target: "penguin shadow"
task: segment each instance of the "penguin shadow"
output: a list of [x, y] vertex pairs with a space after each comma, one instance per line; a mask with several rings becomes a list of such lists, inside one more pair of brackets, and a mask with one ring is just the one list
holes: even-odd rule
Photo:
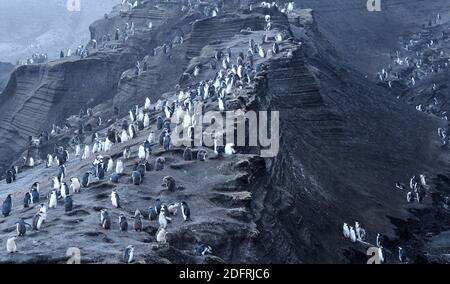
[[4, 229], [1, 231], [4, 233], [10, 233], [15, 231], [15, 227], [8, 227]]
[[72, 226], [72, 225], [76, 225], [79, 224], [85, 220], [83, 219], [73, 219], [75, 220], [70, 220], [64, 221], [64, 224]]
[[94, 206], [93, 209], [95, 212], [99, 212], [104, 209], [108, 209], [106, 207], [98, 206]]
[[87, 216], [91, 214], [87, 211], [83, 209], [76, 209], [68, 212], [66, 212], [66, 215], [71, 217], [74, 216]]
[[171, 164], [168, 166], [172, 169], [179, 170], [184, 169], [188, 169], [196, 162], [193, 160], [191, 161], [183, 161]]

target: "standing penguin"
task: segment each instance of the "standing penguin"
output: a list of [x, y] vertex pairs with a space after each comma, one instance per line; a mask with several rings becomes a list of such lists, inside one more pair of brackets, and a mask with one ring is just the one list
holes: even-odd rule
[[66, 169], [65, 165], [60, 165], [59, 170], [58, 176], [57, 176], [59, 181], [62, 182], [64, 179], [66, 175]]
[[402, 263], [406, 262], [407, 259], [405, 251], [402, 247], [398, 247], [398, 251], [399, 261]]
[[90, 182], [90, 177], [92, 173], [91, 172], [87, 172], [83, 174], [81, 182], [81, 185], [86, 188], [87, 187], [89, 186]]
[[128, 245], [130, 246], [127, 246], [124, 252], [123, 257], [123, 262], [128, 264], [133, 262], [134, 256], [134, 246], [132, 245]]
[[376, 239], [376, 243], [377, 247], [381, 247], [383, 243], [382, 241], [383, 237], [380, 233], [377, 233]]
[[20, 219], [16, 224], [16, 228], [17, 236], [24, 236], [26, 233], [26, 225], [27, 225], [23, 219]]
[[126, 218], [122, 213], [119, 217], [119, 223], [120, 231], [126, 232], [128, 229], [128, 223]]
[[113, 170], [114, 162], [112, 158], [111, 157], [108, 161], [107, 166], [107, 170], [105, 171], [109, 172]]
[[24, 208], [28, 208], [31, 203], [32, 203], [31, 196], [30, 192], [26, 192], [24, 197], [23, 204]]
[[60, 192], [62, 198], [65, 198], [69, 193], [70, 195], [69, 189], [66, 183], [64, 181], [61, 185]]
[[111, 220], [108, 213], [106, 209], [102, 210], [101, 211], [101, 225], [103, 229], [110, 229], [111, 225]]
[[182, 214], [184, 221], [189, 221], [190, 219], [190, 209], [188, 205], [185, 201], [182, 201], [181, 204], [181, 208]]
[[164, 207], [162, 207], [159, 214], [159, 222], [160, 228], [164, 228], [164, 229], [166, 228], [168, 223], [168, 219], [170, 220], [166, 215], [166, 213]]
[[134, 219], [134, 227], [135, 231], [139, 232], [143, 231], [142, 215], [138, 208], [137, 210], [136, 208]]
[[164, 137], [163, 143], [165, 151], [169, 151], [171, 144], [171, 138], [169, 133], [166, 133]]
[[146, 96], [144, 107], [145, 110], [150, 110], [151, 104], [151, 102], [149, 98], [147, 97]]
[[356, 242], [356, 234], [354, 229], [351, 225], [350, 228], [350, 239], [352, 242]]
[[379, 247], [378, 248], [378, 254], [379, 262], [380, 264], [384, 263], [384, 258], [383, 247], [381, 246]]
[[49, 201], [49, 203], [48, 207], [51, 208], [56, 208], [57, 204], [57, 192], [54, 190], [52, 190]]
[[2, 208], [2, 213], [4, 217], [10, 216], [8, 215], [10, 214], [12, 207], [12, 201], [11, 194], [8, 194], [6, 198], [3, 203]]
[[116, 190], [113, 190], [111, 194], [111, 198], [112, 206], [116, 208], [120, 208], [120, 199], [118, 193], [117, 194]]
[[8, 253], [13, 253], [17, 252], [17, 248], [15, 240], [18, 238], [15, 236], [10, 238], [7, 241], [6, 245], [6, 249]]
[[164, 122], [161, 116], [158, 116], [157, 119], [157, 130], [161, 130], [163, 126]]
[[67, 195], [64, 199], [65, 212], [69, 212], [72, 211], [73, 207], [73, 200], [71, 195]]
[[144, 146], [145, 145], [140, 145], [138, 151], [138, 158], [141, 159], [146, 159], [146, 152]]
[[350, 231], [348, 226], [347, 223], [344, 223], [343, 226], [343, 234], [345, 238], [349, 238], [350, 236]]
[[124, 168], [122, 160], [117, 160], [116, 167], [116, 174], [120, 175], [123, 174], [124, 170]]
[[33, 217], [32, 224], [32, 229], [38, 231], [39, 231], [44, 221], [43, 214], [40, 212], [39, 212]]
[[36, 188], [32, 188], [31, 191], [31, 202], [34, 203], [38, 203], [40, 200], [40, 196], [38, 188], [40, 188], [38, 187]]
[[142, 182], [142, 177], [140, 172], [138, 171], [133, 171], [132, 174], [132, 181], [134, 185], [140, 185]]
[[167, 232], [165, 229], [165, 228], [160, 227], [157, 232], [156, 237], [157, 242], [161, 244], [165, 244], [167, 242], [166, 238]]
[[81, 188], [81, 184], [79, 179], [75, 177], [73, 177], [69, 180], [71, 181], [70, 189], [71, 189], [73, 193], [79, 193]]

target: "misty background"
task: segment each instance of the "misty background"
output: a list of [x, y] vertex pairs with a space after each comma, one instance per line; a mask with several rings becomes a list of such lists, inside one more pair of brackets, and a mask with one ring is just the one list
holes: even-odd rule
[[49, 59], [58, 57], [59, 53], [61, 49], [66, 50], [86, 43], [90, 37], [88, 28], [91, 23], [96, 20], [103, 17], [104, 14], [110, 11], [113, 6], [120, 3], [120, 0], [80, 0], [81, 6], [81, 11], [70, 12], [67, 8], [67, 0], [0, 0], [0, 62], [10, 62], [15, 64], [19, 60], [25, 60], [30, 57], [34, 53], [48, 53]]

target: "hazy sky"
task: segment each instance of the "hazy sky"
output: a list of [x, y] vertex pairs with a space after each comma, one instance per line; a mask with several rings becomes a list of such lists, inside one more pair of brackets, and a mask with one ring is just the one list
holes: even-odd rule
[[[15, 62], [20, 59], [24, 60], [34, 52], [48, 52], [50, 57], [56, 57], [59, 50], [83, 44], [89, 39], [89, 32], [88, 27], [94, 21], [101, 18], [105, 13], [110, 11], [114, 5], [119, 4], [121, 0], [0, 0], [0, 61], [4, 61]], [[80, 1], [80, 11], [69, 11], [67, 8], [67, 1]]]

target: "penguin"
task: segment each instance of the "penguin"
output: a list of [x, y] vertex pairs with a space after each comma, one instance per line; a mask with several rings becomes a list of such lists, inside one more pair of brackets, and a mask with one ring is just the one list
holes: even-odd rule
[[122, 130], [121, 138], [121, 142], [124, 143], [128, 141], [129, 139], [128, 135], [127, 130]]
[[136, 121], [136, 119], [135, 115], [132, 110], [129, 110], [129, 113], [130, 119], [132, 122]]
[[138, 158], [141, 159], [146, 159], [146, 153], [145, 149], [143, 145], [140, 145], [138, 151]]
[[140, 172], [138, 171], [133, 171], [132, 174], [132, 183], [135, 185], [140, 185], [142, 182], [142, 177]]
[[114, 183], [119, 183], [120, 175], [116, 174], [118, 173], [113, 173], [110, 177], [110, 181]]
[[134, 246], [132, 245], [128, 245], [130, 246], [127, 246], [123, 254], [123, 262], [129, 264], [133, 262], [134, 258]]
[[147, 140], [145, 140], [143, 145], [145, 153], [145, 159], [149, 159], [148, 158], [152, 151], [151, 148], [151, 143]]
[[158, 157], [155, 162], [155, 169], [156, 171], [160, 171], [164, 169], [164, 167], [165, 159], [162, 157]]
[[161, 116], [158, 116], [157, 119], [157, 130], [161, 130], [163, 126], [164, 121], [163, 120]]
[[63, 199], [68, 195], [70, 194], [69, 189], [67, 186], [68, 185], [64, 182], [61, 184], [60, 193]]
[[158, 216], [158, 215], [155, 208], [154, 207], [150, 207], [149, 210], [148, 215], [149, 213], [149, 220], [152, 221], [156, 220]]
[[34, 167], [34, 161], [33, 157], [30, 157], [29, 162], [29, 167]]
[[71, 181], [70, 189], [71, 189], [73, 193], [79, 193], [81, 188], [81, 184], [79, 179], [75, 177], [73, 177], [69, 180]]
[[383, 248], [381, 245], [379, 248], [378, 246], [378, 254], [379, 262], [380, 264], [384, 263], [384, 259], [385, 261], [384, 257]]
[[56, 208], [57, 204], [57, 194], [56, 190], [52, 190], [49, 201], [49, 203], [48, 207], [51, 208]]
[[350, 239], [352, 242], [356, 242], [356, 234], [354, 229], [351, 225], [350, 228]]
[[24, 197], [23, 204], [24, 208], [29, 208], [29, 206], [32, 202], [31, 196], [30, 192], [26, 192]]
[[176, 183], [174, 178], [170, 176], [167, 176], [163, 178], [163, 181], [162, 186], [168, 190], [172, 192], [176, 190]]
[[405, 251], [402, 247], [398, 247], [398, 253], [399, 261], [402, 263], [406, 262], [406, 260], [407, 260]]
[[139, 172], [141, 176], [141, 179], [143, 179], [145, 174], [146, 168], [145, 164], [141, 164], [143, 163], [139, 164], [138, 165], [135, 170]]
[[395, 187], [402, 190], [406, 190], [406, 186], [403, 184], [399, 182], [396, 182]]
[[112, 206], [116, 208], [120, 208], [120, 199], [118, 194], [116, 190], [113, 190], [111, 194], [111, 198]]
[[166, 133], [166, 134], [164, 138], [163, 143], [165, 151], [169, 151], [169, 150], [171, 146], [171, 138], [169, 134], [170, 133]]
[[6, 249], [8, 253], [13, 253], [17, 252], [17, 249], [16, 242], [15, 242], [17, 238], [15, 235], [14, 237], [8, 238], [7, 241], [6, 245]]
[[161, 210], [162, 204], [161, 200], [158, 198], [156, 198], [155, 201], [155, 203], [153, 207], [154, 207], [155, 211], [157, 214], [158, 215], [159, 215]]
[[49, 154], [47, 155], [47, 159], [46, 168], [47, 168], [51, 167], [53, 162], [53, 158], [51, 154]]
[[144, 107], [145, 110], [150, 110], [151, 104], [151, 102], [149, 98], [147, 97], [146, 96]]
[[101, 213], [101, 224], [102, 228], [107, 230], [110, 229], [111, 225], [111, 220], [109, 215], [107, 211], [106, 210], [102, 210]]
[[376, 239], [376, 243], [377, 247], [382, 247], [383, 241], [383, 236], [379, 233], [377, 233]]
[[203, 244], [199, 244], [194, 247], [194, 254], [200, 256], [204, 256], [206, 254], [212, 254], [212, 249], [209, 245]]
[[105, 145], [104, 143], [105, 147], [104, 145], [105, 149], [104, 148], [105, 152], [107, 152], [111, 150], [113, 144], [108, 137], [107, 139], [106, 137], [105, 141]]
[[27, 225], [23, 219], [20, 219], [16, 224], [16, 228], [17, 236], [24, 236], [26, 233], [26, 229], [27, 231], [26, 225]]
[[81, 159], [84, 160], [84, 159], [88, 159], [90, 156], [90, 152], [89, 145], [85, 145], [83, 154]]
[[120, 175], [123, 174], [124, 170], [124, 168], [122, 160], [117, 160], [116, 167], [116, 171], [115, 169], [116, 174]]
[[32, 222], [32, 230], [39, 231], [41, 227], [43, 222], [44, 222], [43, 214], [40, 212], [38, 212], [38, 213], [34, 215]]
[[8, 194], [6, 198], [3, 202], [2, 209], [2, 213], [4, 217], [10, 216], [8, 215], [10, 214], [12, 207], [12, 201], [11, 194]]
[[225, 146], [224, 152], [225, 150], [225, 155], [232, 155], [236, 153], [235, 149], [234, 148], [233, 149], [234, 145], [233, 143], [227, 143]]
[[12, 183], [14, 179], [14, 175], [12, 171], [10, 170], [9, 169], [6, 173], [6, 183], [8, 184]]
[[134, 219], [134, 227], [135, 231], [139, 232], [143, 231], [142, 215], [138, 208], [137, 210], [136, 208]]
[[102, 162], [101, 164], [100, 162], [97, 166], [97, 176], [99, 180], [103, 180], [104, 178], [105, 172], [103, 166]]
[[343, 234], [345, 238], [349, 238], [350, 237], [350, 233], [349, 228], [346, 222], [345, 224], [344, 222], [343, 227]]
[[188, 205], [185, 201], [182, 201], [181, 204], [181, 208], [182, 214], [184, 221], [189, 221], [190, 219], [190, 209]]
[[355, 222], [355, 231], [357, 239], [360, 240], [361, 238], [361, 228], [359, 222]]
[[40, 200], [40, 195], [38, 189], [39, 188], [32, 188], [31, 191], [31, 202], [34, 203], [38, 203]]
[[59, 179], [57, 177], [53, 177], [52, 180], [52, 189], [54, 189], [59, 190], [61, 186], [60, 183]]
[[180, 203], [176, 202], [178, 203], [169, 204], [168, 207], [168, 212], [172, 215], [176, 215], [178, 211], [178, 207], [180, 206]]
[[81, 185], [85, 188], [89, 186], [90, 182], [90, 177], [92, 174], [91, 172], [87, 172], [83, 174], [81, 181]]
[[144, 128], [148, 128], [150, 125], [150, 118], [147, 112], [144, 116], [143, 125]]
[[123, 151], [123, 158], [125, 159], [129, 159], [131, 155], [131, 152], [130, 147], [125, 147]]
[[225, 110], [224, 103], [223, 99], [222, 98], [218, 98], [218, 103], [219, 111], [223, 111]]
[[154, 141], [154, 135], [155, 137], [154, 132], [155, 131], [151, 131], [149, 135], [147, 140], [149, 143], [153, 143]]
[[47, 207], [46, 205], [42, 203], [41, 205], [40, 203], [40, 207], [39, 212], [41, 215], [42, 220], [45, 221], [47, 216]]
[[197, 152], [197, 159], [200, 161], [204, 161], [208, 158], [207, 157], [208, 154], [206, 150], [201, 150]]
[[67, 195], [64, 199], [65, 212], [69, 212], [72, 211], [73, 207], [73, 200], [71, 195]]
[[136, 135], [136, 131], [134, 126], [135, 125], [131, 124], [130, 123], [128, 131], [129, 137], [129, 139], [133, 139]]
[[119, 223], [120, 231], [125, 232], [127, 232], [128, 228], [128, 225], [126, 217], [122, 214], [119, 217]]
[[112, 171], [112, 170], [114, 166], [114, 162], [112, 158], [111, 157], [108, 161], [107, 166], [107, 170], [105, 171], [109, 172]]
[[166, 244], [167, 240], [166, 241], [167, 230], [166, 232], [165, 228], [160, 227], [157, 232], [156, 235], [156, 239], [158, 243], [162, 244]]
[[75, 150], [75, 156], [79, 156], [81, 152], [81, 148], [79, 144], [77, 144]]
[[160, 228], [164, 228], [164, 230], [167, 226], [168, 222], [168, 216], [167, 218], [166, 213], [164, 207], [161, 207], [161, 209], [159, 215], [159, 219], [158, 217]]
[[190, 147], [186, 147], [183, 153], [183, 158], [185, 161], [189, 161], [193, 160], [193, 158], [192, 151]]
[[407, 201], [408, 203], [412, 203], [414, 200], [412, 191], [409, 191], [407, 194]]

